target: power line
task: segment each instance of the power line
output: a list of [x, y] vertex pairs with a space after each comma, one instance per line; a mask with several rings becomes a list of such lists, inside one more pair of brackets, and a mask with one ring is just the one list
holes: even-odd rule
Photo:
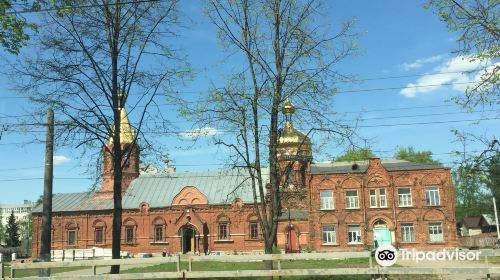
[[[388, 124], [366, 125], [362, 125], [356, 126], [359, 128], [390, 127], [397, 126], [426, 125], [439, 124], [449, 123], [472, 122], [487, 121], [496, 120], [500, 119], [500, 117], [495, 117], [493, 118], [466, 119], [458, 120], [436, 121], [423, 122], [401, 123]], [[161, 134], [170, 135], [180, 135], [196, 133], [196, 129], [193, 130], [173, 131], [141, 131], [142, 134], [146, 134], [163, 135]], [[15, 131], [11, 130], [6, 132], [32, 133], [45, 133], [45, 131], [39, 130], [33, 130]], [[314, 127], [307, 129], [301, 126], [301, 129], [306, 131], [310, 130], [329, 129], [327, 128], [318, 128]], [[230, 132], [228, 133], [240, 132], [237, 130], [226, 130], [222, 129], [216, 131], [221, 132]], [[83, 132], [73, 132], [76, 133], [87, 133], [82, 131]]]
[[[362, 118], [358, 120], [360, 121], [374, 120], [381, 119], [396, 119], [405, 118], [422, 117], [435, 116], [450, 115], [465, 114], [478, 113], [491, 112], [495, 112], [498, 110], [493, 109], [491, 110], [484, 110], [465, 112], [454, 112], [438, 113], [424, 114], [410, 115], [390, 116], [386, 116], [370, 118]], [[1, 123], [2, 125], [11, 126], [44, 126], [47, 124], [45, 123]], [[56, 123], [56, 125], [63, 126], [69, 124], [67, 123]], [[342, 121], [357, 121], [357, 119], [346, 119]]]
[[[472, 84], [476, 82], [461, 82], [445, 83], [435, 84], [419, 85], [396, 87], [374, 88], [366, 89], [348, 90], [336, 91], [335, 94], [352, 93], [357, 93], [375, 91], [395, 90], [399, 89], [412, 88], [424, 88], [433, 87], [446, 86], [457, 85]], [[28, 99], [31, 97], [25, 96], [2, 96], [0, 99]], [[175, 93], [184, 93], [182, 94], [197, 93], [195, 94], [205, 93], [202, 91], [175, 91]], [[181, 103], [199, 103], [199, 101], [184, 101]], [[157, 96], [170, 96], [167, 94], [157, 94]], [[167, 104], [170, 105], [172, 104]]]

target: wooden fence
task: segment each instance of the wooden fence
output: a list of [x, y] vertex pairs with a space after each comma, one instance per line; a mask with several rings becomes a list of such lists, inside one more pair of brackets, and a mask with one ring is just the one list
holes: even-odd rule
[[[11, 273], [8, 277], [4, 276], [3, 263], [0, 267], [0, 279], [8, 279], [15, 278], [16, 271], [23, 269], [37, 269], [71, 267], [92, 268], [92, 272], [87, 275], [80, 275], [76, 274], [71, 276], [29, 277], [21, 278], [26, 280], [43, 279], [121, 279], [153, 279], [166, 278], [203, 279], [217, 277], [223, 278], [230, 277], [302, 276], [321, 275], [388, 275], [392, 274], [407, 275], [415, 275], [470, 274], [477, 274], [482, 275], [488, 280], [491, 274], [500, 274], [500, 266], [488, 264], [488, 256], [500, 256], [500, 251], [492, 250], [483, 250], [480, 255], [485, 257], [485, 267], [447, 267], [439, 268], [417, 267], [384, 267], [374, 266], [370, 252], [352, 252], [318, 253], [286, 254], [262, 255], [190, 256], [178, 256], [159, 258], [96, 260], [61, 262], [15, 263], [11, 265]], [[281, 269], [281, 261], [314, 260], [338, 260], [351, 258], [366, 258], [369, 266], [365, 268], [332, 268], [310, 269]], [[257, 262], [266, 260], [275, 262], [274, 270], [203, 271], [197, 271], [193, 270], [197, 262], [209, 261], [214, 262]], [[173, 272], [129, 273], [111, 275], [111, 274], [96, 275], [96, 268], [101, 266], [122, 265], [152, 265], [164, 263], [176, 263], [177, 270]], [[181, 262], [188, 262], [188, 270], [181, 269]]]

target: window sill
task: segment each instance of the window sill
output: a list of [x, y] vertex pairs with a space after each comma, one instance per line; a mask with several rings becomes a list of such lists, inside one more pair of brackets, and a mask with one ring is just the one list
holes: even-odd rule
[[442, 205], [424, 205], [427, 207], [442, 207]]
[[321, 211], [332, 211], [337, 209], [334, 208], [330, 208], [326, 209], [318, 209]]
[[356, 246], [357, 245], [363, 245], [363, 243], [361, 242], [350, 242], [352, 243], [347, 243], [348, 246], [352, 245]]
[[255, 241], [260, 242], [258, 241], [262, 242], [264, 240], [260, 238], [261, 239], [245, 239], [245, 241]]
[[345, 208], [345, 210], [357, 210], [361, 209], [358, 207], [356, 208]]
[[167, 245], [170, 243], [167, 241], [153, 241], [149, 243], [152, 245]]
[[234, 243], [234, 240], [214, 240], [214, 243]]
[[447, 243], [443, 240], [444, 241], [429, 241], [426, 243], [431, 244], [443, 244]]
[[420, 242], [412, 241], [401, 241], [401, 244], [417, 244]]
[[337, 243], [322, 243], [321, 246], [332, 247], [339, 246], [339, 244]]
[[414, 206], [412, 205], [404, 206], [398, 205], [399, 208], [411, 208]]
[[135, 246], [139, 244], [135, 242], [133, 243], [122, 243], [122, 245], [129, 246]]
[[389, 207], [385, 206], [383, 207], [369, 207], [369, 209], [386, 209]]

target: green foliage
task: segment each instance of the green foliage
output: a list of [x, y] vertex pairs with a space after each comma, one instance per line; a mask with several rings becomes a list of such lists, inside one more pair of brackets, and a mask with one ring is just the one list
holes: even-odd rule
[[281, 254], [282, 253], [281, 249], [277, 248], [278, 247], [273, 247], [272, 250], [272, 254]]
[[499, 155], [498, 153], [494, 156], [487, 162], [486, 167], [486, 174], [487, 172], [486, 181], [486, 185], [489, 189], [495, 198], [497, 202], [497, 206], [500, 205], [500, 153]]
[[406, 148], [400, 146], [394, 155], [394, 159], [404, 160], [417, 163], [426, 163], [436, 165], [443, 165], [438, 161], [433, 159], [432, 156], [432, 152], [430, 151], [417, 151], [412, 147], [410, 146]]
[[10, 53], [14, 54], [18, 54], [22, 46], [24, 46], [29, 39], [30, 38], [27, 33], [27, 29], [36, 30], [36, 25], [30, 23], [25, 19], [20, 17], [13, 13], [13, 9], [12, 4], [18, 4], [15, 2], [20, 2], [24, 3], [27, 1], [7, 0], [0, 0], [0, 43], [5, 50]]
[[0, 244], [1, 246], [4, 242], [5, 236], [5, 229], [2, 221], [0, 219]]
[[459, 34], [457, 41], [459, 47], [456, 53], [462, 56], [469, 61], [478, 61], [483, 63], [483, 70], [480, 74], [480, 81], [475, 85], [468, 87], [465, 97], [456, 99], [458, 103], [469, 109], [479, 105], [491, 105], [500, 104], [500, 99], [498, 93], [500, 82], [500, 65], [494, 64], [500, 56], [500, 46], [498, 43], [500, 40], [500, 18], [498, 15], [498, 1], [490, 0], [479, 0], [475, 1], [465, 0], [429, 0], [425, 7], [433, 9], [441, 20], [446, 23], [449, 30]]
[[363, 148], [365, 149], [351, 149], [347, 150], [344, 154], [334, 159], [334, 161], [338, 162], [345, 161], [354, 161], [367, 160], [367, 159], [375, 157], [372, 151], [368, 148]]
[[15, 219], [14, 213], [12, 212], [8, 220], [6, 230], [5, 242], [7, 247], [16, 247], [20, 246], [19, 234], [19, 230], [17, 222]]
[[462, 221], [463, 217], [472, 216], [478, 216], [485, 214], [492, 213], [493, 206], [490, 198], [490, 194], [484, 182], [484, 177], [476, 173], [472, 172], [470, 168], [465, 166], [466, 167], [460, 167], [453, 171], [452, 174], [453, 182], [455, 190], [456, 212], [456, 221]]

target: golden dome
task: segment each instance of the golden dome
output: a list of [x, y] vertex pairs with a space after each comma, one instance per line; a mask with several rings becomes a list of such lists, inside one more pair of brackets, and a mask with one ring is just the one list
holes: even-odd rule
[[294, 114], [296, 110], [294, 106], [291, 102], [287, 96], [282, 112], [285, 115], [290, 115]]
[[284, 107], [282, 112], [287, 116], [285, 124], [280, 136], [278, 140], [278, 160], [312, 160], [312, 143], [309, 137], [303, 133], [293, 127], [293, 124], [291, 120], [291, 115], [295, 112], [295, 108], [288, 98], [287, 98], [285, 102]]
[[[131, 126], [125, 108], [121, 108], [120, 111], [121, 122], [120, 133], [120, 140], [121, 144], [132, 144], [135, 138], [135, 131]], [[112, 132], [108, 142], [113, 144], [113, 134]], [[114, 126], [113, 129], [114, 131]]]

